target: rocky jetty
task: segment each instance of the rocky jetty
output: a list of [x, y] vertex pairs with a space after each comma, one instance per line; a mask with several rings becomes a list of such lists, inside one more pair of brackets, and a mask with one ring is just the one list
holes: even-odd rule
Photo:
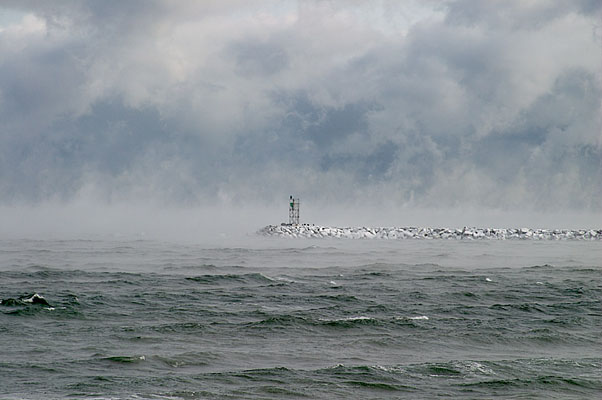
[[602, 229], [577, 230], [557, 229], [504, 228], [471, 228], [465, 227], [461, 229], [418, 227], [347, 227], [343, 228], [312, 225], [291, 225], [284, 224], [280, 225], [269, 225], [259, 230], [258, 234], [266, 236], [288, 238], [336, 238], [359, 239], [436, 239], [459, 240], [585, 240], [602, 240]]

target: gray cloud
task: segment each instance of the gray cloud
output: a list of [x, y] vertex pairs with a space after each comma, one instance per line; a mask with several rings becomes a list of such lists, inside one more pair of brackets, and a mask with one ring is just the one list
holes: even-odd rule
[[[468, 205], [501, 209], [572, 209], [601, 210], [602, 174], [600, 28], [600, 2], [476, 2], [456, 1], [413, 3], [408, 11], [403, 5], [377, 4], [381, 11], [362, 18], [362, 3], [288, 3], [204, 2], [197, 4], [175, 4], [168, 2], [73, 2], [50, 6], [45, 2], [5, 2], [2, 6], [19, 14], [0, 28], [0, 204], [41, 203], [56, 198], [69, 201], [85, 194], [106, 201], [152, 198], [159, 202], [181, 204], [251, 201], [271, 202], [294, 191], [316, 204], [334, 201], [377, 202], [383, 199], [410, 206]], [[397, 10], [416, 15], [397, 31], [390, 16]]]
[[266, 76], [272, 75], [287, 67], [289, 62], [287, 53], [285, 48], [281, 46], [258, 42], [249, 40], [249, 41], [238, 42], [231, 45], [230, 49], [234, 56], [237, 72], [244, 76], [251, 76], [255, 75]]

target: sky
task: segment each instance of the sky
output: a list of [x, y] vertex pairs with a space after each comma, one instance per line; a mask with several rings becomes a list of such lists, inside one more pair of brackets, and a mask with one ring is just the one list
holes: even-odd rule
[[58, 1], [3, 0], [0, 4], [0, 214], [5, 222], [2, 233], [61, 232], [78, 225], [92, 231], [178, 229], [178, 223], [199, 230], [225, 225], [250, 227], [285, 221], [289, 194], [302, 199], [301, 222], [326, 224], [421, 225], [602, 225], [602, 1], [590, 0], [305, 1]]

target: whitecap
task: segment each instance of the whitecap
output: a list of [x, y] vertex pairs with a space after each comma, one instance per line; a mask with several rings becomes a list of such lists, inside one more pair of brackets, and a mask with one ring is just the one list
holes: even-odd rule
[[273, 278], [266, 275], [262, 273], [257, 274], [261, 277], [271, 281], [275, 281], [277, 280]]
[[394, 318], [397, 320], [429, 320], [429, 317], [424, 315], [420, 316], [412, 316], [414, 317], [400, 316]]
[[22, 299], [23, 302], [29, 303], [33, 303], [37, 301], [45, 300], [43, 297], [36, 293], [35, 293], [29, 297], [25, 298]]
[[348, 317], [336, 319], [332, 319], [320, 318], [319, 321], [326, 322], [343, 322], [352, 321], [369, 320], [373, 320], [373, 318], [365, 316], [350, 316], [352, 317]]
[[486, 283], [487, 282], [491, 282], [492, 280], [489, 278], [485, 278]]
[[372, 365], [371, 368], [379, 370], [390, 373], [395, 373], [402, 372], [402, 369], [398, 366], [386, 366], [380, 365], [376, 364], [378, 365]]
[[493, 370], [475, 361], [467, 361], [463, 363], [462, 363], [466, 369], [467, 369], [471, 372], [476, 372], [488, 375], [494, 375], [495, 373]]
[[372, 320], [372, 318], [365, 316], [359, 316], [355, 317], [348, 317], [341, 320], [348, 321], [367, 320]]
[[38, 304], [43, 305], [50, 306], [50, 305], [45, 298], [36, 293], [35, 293], [30, 296], [24, 296], [20, 298], [20, 300], [26, 303]]

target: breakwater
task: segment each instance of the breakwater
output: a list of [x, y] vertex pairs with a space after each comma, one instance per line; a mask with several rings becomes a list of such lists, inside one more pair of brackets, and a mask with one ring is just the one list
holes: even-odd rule
[[507, 228], [478, 228], [470, 227], [459, 228], [403, 227], [331, 227], [315, 225], [288, 225], [269, 225], [259, 230], [258, 234], [265, 236], [288, 238], [336, 238], [359, 239], [436, 239], [459, 240], [580, 240], [602, 240], [602, 229], [585, 229], [581, 230], [555, 229]]

